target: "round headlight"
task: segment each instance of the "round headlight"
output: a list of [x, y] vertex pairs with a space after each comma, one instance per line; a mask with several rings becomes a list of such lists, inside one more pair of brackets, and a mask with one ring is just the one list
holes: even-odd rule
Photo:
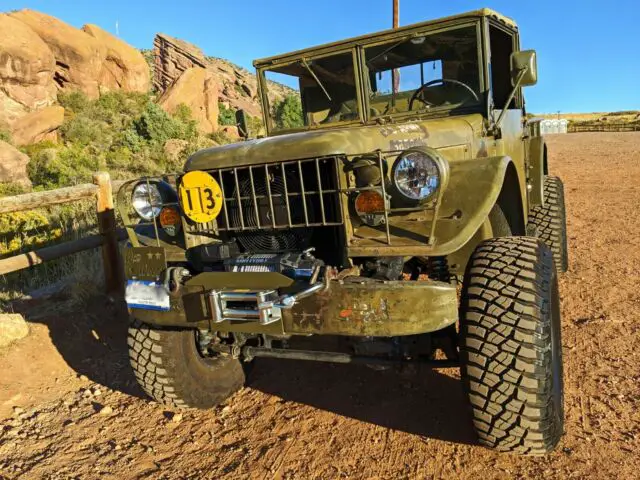
[[440, 185], [440, 173], [437, 162], [428, 154], [419, 150], [410, 150], [401, 154], [394, 165], [393, 174], [394, 185], [401, 194], [411, 200], [425, 200], [434, 194], [438, 189]]
[[157, 217], [161, 211], [163, 203], [162, 197], [159, 189], [156, 184], [143, 182], [134, 187], [132, 195], [132, 206], [138, 215], [145, 220], [150, 221]]

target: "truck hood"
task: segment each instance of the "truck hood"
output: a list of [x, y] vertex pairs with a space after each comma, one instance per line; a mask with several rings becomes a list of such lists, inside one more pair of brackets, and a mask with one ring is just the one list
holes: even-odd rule
[[403, 150], [407, 148], [426, 145], [437, 149], [456, 146], [469, 145], [482, 129], [482, 116], [478, 114], [408, 122], [395, 124], [351, 127], [307, 131], [285, 134], [205, 149], [193, 154], [185, 163], [185, 171], [214, 169], [247, 165], [266, 164], [276, 162], [337, 155], [352, 155], [368, 153], [376, 150], [389, 151]]

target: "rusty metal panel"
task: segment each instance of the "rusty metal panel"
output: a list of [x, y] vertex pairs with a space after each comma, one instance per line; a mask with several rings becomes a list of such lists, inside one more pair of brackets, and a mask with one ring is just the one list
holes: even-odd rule
[[436, 331], [456, 322], [458, 318], [458, 305], [456, 288], [449, 284], [437, 282], [379, 281], [364, 281], [360, 283], [337, 282], [332, 282], [329, 291], [303, 299], [290, 310], [283, 310], [284, 331], [288, 334], [316, 334], [362, 336], [391, 336], [416, 334]]

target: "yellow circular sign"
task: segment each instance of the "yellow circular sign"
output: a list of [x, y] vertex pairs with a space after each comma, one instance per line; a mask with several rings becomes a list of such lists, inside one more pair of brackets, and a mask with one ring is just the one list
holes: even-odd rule
[[186, 216], [197, 223], [203, 223], [210, 222], [218, 216], [222, 208], [223, 196], [218, 182], [208, 173], [201, 171], [191, 171], [182, 176], [179, 188], [179, 198], [182, 209]]

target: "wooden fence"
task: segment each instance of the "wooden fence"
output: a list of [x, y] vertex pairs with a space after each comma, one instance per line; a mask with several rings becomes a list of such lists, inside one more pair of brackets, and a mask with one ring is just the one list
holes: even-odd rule
[[619, 132], [640, 131], [640, 123], [604, 123], [600, 124], [568, 124], [568, 133], [589, 132]]
[[85, 184], [53, 190], [0, 198], [0, 214], [29, 210], [88, 199], [95, 199], [98, 230], [97, 234], [20, 254], [0, 260], [0, 274], [6, 274], [97, 247], [101, 247], [104, 267], [105, 285], [107, 292], [116, 293], [122, 290], [122, 265], [117, 242], [125, 236], [124, 231], [116, 228], [113, 195], [124, 182], [122, 181], [111, 182], [109, 174], [105, 172], [94, 173], [92, 184]]

